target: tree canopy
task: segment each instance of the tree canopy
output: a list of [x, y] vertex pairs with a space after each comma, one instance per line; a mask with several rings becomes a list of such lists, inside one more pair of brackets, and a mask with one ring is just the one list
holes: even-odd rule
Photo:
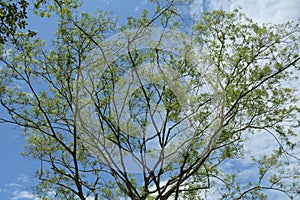
[[6, 42], [6, 38], [8, 37], [12, 37], [18, 29], [24, 29], [26, 25], [27, 12], [28, 2], [24, 0], [12, 1], [14, 0], [9, 0], [5, 1], [1, 1], [0, 4], [0, 37], [0, 44], [4, 44]]
[[[129, 17], [126, 24], [119, 25], [114, 14], [100, 10], [92, 14], [80, 12], [81, 2], [74, 0], [54, 1], [36, 1], [33, 12], [42, 18], [51, 17], [58, 19], [55, 37], [50, 48], [46, 48], [46, 42], [30, 31], [26, 34], [19, 28], [25, 28], [26, 2], [20, 0], [20, 15], [10, 15], [17, 7], [1, 1], [6, 16], [1, 13], [1, 36], [3, 35], [0, 58], [0, 103], [7, 111], [11, 118], [2, 118], [1, 122], [11, 123], [23, 128], [27, 139], [24, 156], [40, 160], [41, 165], [36, 174], [40, 181], [34, 189], [35, 194], [43, 199], [184, 199], [209, 199], [213, 196], [223, 199], [267, 199], [270, 191], [280, 192], [290, 199], [300, 194], [299, 158], [296, 154], [299, 149], [299, 105], [296, 88], [291, 84], [296, 81], [299, 68], [299, 22], [288, 22], [284, 24], [257, 24], [238, 10], [229, 13], [221, 10], [204, 13], [200, 21], [194, 22], [185, 18], [180, 11], [182, 6], [187, 6], [190, 2], [182, 0], [151, 1], [155, 9], [144, 10], [139, 17]], [[246, 147], [249, 141], [254, 142], [258, 134], [275, 141], [270, 152], [260, 155]], [[251, 174], [242, 173], [251, 168]]]

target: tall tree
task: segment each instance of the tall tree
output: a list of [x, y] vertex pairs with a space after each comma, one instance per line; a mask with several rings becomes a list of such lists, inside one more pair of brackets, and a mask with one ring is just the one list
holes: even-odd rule
[[[299, 158], [292, 153], [299, 148], [296, 130], [299, 126], [296, 90], [290, 84], [295, 78], [293, 74], [299, 67], [299, 26], [296, 22], [277, 25], [258, 25], [237, 10], [231, 13], [216, 11], [204, 14], [201, 20], [193, 25], [180, 14], [179, 8], [189, 2], [176, 0], [166, 1], [152, 1], [156, 8], [150, 11], [144, 10], [139, 18], [130, 17], [125, 25], [117, 28], [115, 19], [110, 13], [99, 11], [93, 14], [81, 13], [77, 10], [81, 3], [74, 0], [49, 2], [43, 1], [35, 3], [36, 13], [42, 17], [46, 16], [58, 18], [58, 26], [52, 50], [45, 49], [45, 41], [20, 33], [9, 53], [1, 52], [0, 102], [12, 118], [0, 120], [23, 127], [27, 140], [25, 156], [41, 160], [41, 166], [37, 173], [40, 183], [36, 188], [35, 193], [45, 199], [118, 199], [122, 197], [134, 199], [204, 199], [214, 192], [223, 199], [266, 199], [269, 191], [279, 191], [291, 198], [300, 192], [298, 183], [300, 178], [295, 167], [299, 165]], [[274, 139], [277, 143], [271, 155], [257, 156], [244, 152], [244, 144], [260, 132]], [[250, 179], [237, 177], [241, 164], [238, 160], [250, 156], [257, 176]], [[229, 170], [225, 165], [229, 163], [235, 167]]]

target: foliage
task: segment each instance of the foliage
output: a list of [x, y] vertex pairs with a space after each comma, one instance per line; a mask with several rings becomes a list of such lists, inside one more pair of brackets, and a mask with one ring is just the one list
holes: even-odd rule
[[[188, 1], [152, 1], [156, 9], [142, 12], [141, 17], [129, 17], [127, 24], [117, 28], [115, 18], [109, 13], [101, 11], [91, 14], [78, 12], [81, 2], [73, 0], [55, 1], [39, 1], [35, 2], [35, 13], [42, 17], [53, 17], [58, 19], [57, 33], [50, 50], [45, 47], [45, 41], [24, 33], [18, 32], [11, 48], [1, 50], [0, 101], [12, 118], [0, 120], [23, 127], [27, 141], [25, 155], [41, 161], [41, 165], [36, 174], [41, 183], [34, 189], [36, 194], [45, 199], [118, 199], [122, 197], [134, 199], [208, 199], [213, 193], [223, 199], [266, 199], [268, 192], [272, 190], [285, 193], [290, 199], [300, 193], [298, 168], [300, 159], [292, 153], [299, 148], [297, 129], [300, 123], [295, 89], [289, 84], [295, 80], [295, 73], [299, 68], [299, 24], [293, 23], [274, 25], [266, 24], [258, 25], [237, 10], [230, 13], [219, 11], [204, 14], [202, 19], [193, 26], [180, 16], [180, 7]], [[245, 151], [245, 143], [260, 134], [267, 135], [276, 140], [278, 148], [265, 155], [256, 155]], [[238, 167], [250, 166], [256, 172], [257, 178], [241, 177]], [[252, 158], [251, 163], [242, 163], [245, 158]], [[228, 170], [227, 163], [236, 167]], [[137, 164], [128, 163], [128, 157]], [[17, 31], [17, 27], [11, 25], [12, 30]], [[190, 25], [190, 30], [182, 29]], [[144, 43], [150, 48], [142, 48]], [[158, 39], [153, 39], [159, 32]]]
[[12, 0], [7, 0], [9, 1], [1, 1], [0, 4], [0, 22], [1, 20], [0, 29], [0, 44], [4, 44], [6, 42], [7, 38], [13, 36], [18, 29], [18, 28], [23, 29], [25, 28], [26, 24], [27, 12], [28, 2], [24, 0], [20, 0], [16, 1]]

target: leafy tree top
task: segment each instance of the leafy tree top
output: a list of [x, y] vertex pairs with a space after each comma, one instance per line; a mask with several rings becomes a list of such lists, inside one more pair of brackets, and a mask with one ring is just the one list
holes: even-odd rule
[[[294, 72], [299, 69], [299, 26], [296, 22], [274, 25], [267, 24], [259, 25], [237, 10], [232, 12], [216, 11], [204, 14], [202, 19], [193, 25], [180, 16], [179, 7], [189, 2], [183, 1], [152, 1], [157, 8], [152, 12], [144, 11], [139, 18], [129, 18], [127, 24], [117, 28], [115, 19], [110, 13], [98, 11], [94, 14], [78, 12], [79, 1], [39, 1], [35, 3], [36, 14], [58, 18], [58, 27], [51, 51], [45, 48], [45, 41], [28, 34], [16, 33], [11, 41], [11, 49], [1, 49], [0, 102], [12, 118], [0, 120], [24, 127], [24, 135], [28, 138], [24, 155], [41, 161], [41, 166], [37, 173], [40, 183], [35, 189], [36, 193], [45, 199], [85, 199], [89, 197], [96, 199], [115, 199], [123, 197], [134, 199], [204, 199], [211, 190], [223, 199], [267, 199], [267, 191], [280, 191], [290, 198], [299, 194], [297, 169], [288, 168], [299, 164], [299, 158], [292, 152], [300, 147], [296, 140], [299, 123], [296, 90], [290, 83], [296, 79]], [[259, 132], [272, 138], [278, 143], [270, 155], [258, 156], [244, 151], [244, 145], [248, 138], [254, 137]], [[251, 179], [239, 177], [240, 158], [252, 157], [252, 165], [258, 177]], [[235, 164], [235, 168], [229, 171], [226, 167], [226, 161]], [[182, 32], [186, 26], [190, 26], [188, 31]]]

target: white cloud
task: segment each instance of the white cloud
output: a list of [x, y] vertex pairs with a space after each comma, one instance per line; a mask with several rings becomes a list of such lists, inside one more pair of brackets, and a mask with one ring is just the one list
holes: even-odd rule
[[16, 179], [19, 181], [25, 183], [30, 181], [30, 177], [28, 175], [24, 174], [20, 174], [18, 178]]
[[31, 193], [27, 191], [16, 191], [14, 192], [13, 193], [14, 197], [11, 198], [11, 200], [27, 199], [38, 200], [38, 198], [36, 197]]
[[8, 183], [10, 184], [5, 184], [5, 187], [24, 187], [22, 185], [15, 183]]
[[143, 9], [141, 8], [145, 8], [145, 5], [149, 2], [147, 0], [143, 0], [140, 4], [136, 6], [134, 10], [136, 11], [134, 12], [137, 12], [141, 10]]
[[224, 1], [216, 0], [213, 0], [209, 1], [209, 2], [207, 6], [209, 10], [229, 10], [231, 2], [231, 0], [222, 0]]
[[265, 132], [254, 133], [253, 135], [249, 133], [249, 140], [246, 141], [244, 145], [245, 145], [245, 150], [247, 151], [251, 151], [254, 155], [259, 156], [265, 155], [270, 155], [274, 149], [274, 147], [278, 146], [278, 145], [275, 139], [269, 134]]
[[246, 15], [258, 22], [261, 23], [267, 22], [276, 23], [282, 23], [287, 21], [296, 20], [299, 16], [300, 9], [299, 4], [299, 0], [240, 0], [238, 1], [233, 1], [230, 5], [230, 10], [232, 10], [236, 7], [241, 6]]
[[140, 10], [140, 6], [136, 6], [134, 10], [137, 12]]
[[110, 4], [111, 0], [102, 0], [102, 2], [107, 3], [105, 4]]
[[190, 12], [191, 16], [195, 19], [198, 19], [204, 11], [204, 4], [203, 0], [194, 0], [191, 6], [190, 7]]
[[269, 22], [274, 23], [282, 23], [287, 21], [296, 20], [298, 19], [300, 11], [299, 0], [238, 0], [240, 1], [228, 0], [221, 1], [219, 0], [209, 0], [211, 1], [203, 0], [195, 0], [191, 7], [191, 15], [194, 15], [194, 18], [199, 18], [205, 9], [210, 11], [220, 9], [227, 11], [231, 11], [240, 6], [245, 14], [259, 23], [265, 23]]

